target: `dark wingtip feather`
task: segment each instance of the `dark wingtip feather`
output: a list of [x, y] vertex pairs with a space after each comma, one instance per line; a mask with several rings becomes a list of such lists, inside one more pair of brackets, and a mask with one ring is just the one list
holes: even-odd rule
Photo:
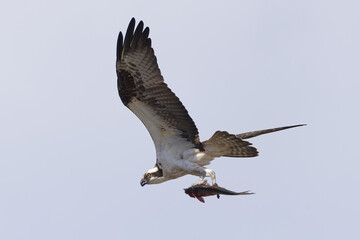
[[133, 35], [134, 30], [135, 26], [135, 18], [132, 18], [127, 29], [124, 42], [123, 47], [123, 51], [127, 51], [125, 50], [129, 49]]
[[250, 132], [249, 132], [238, 134], [236, 136], [242, 139], [245, 139], [254, 137], [265, 134], [270, 133], [287, 129], [303, 126], [306, 126], [306, 124], [300, 124], [296, 125], [282, 127], [269, 129], [261, 130]]
[[149, 27], [146, 27], [143, 32], [142, 37], [143, 40], [147, 39], [149, 35], [150, 30]]
[[117, 45], [117, 56], [116, 54], [117, 59], [120, 59], [121, 57], [123, 45], [123, 36], [121, 31], [118, 36]]
[[144, 25], [143, 21], [140, 21], [133, 35], [133, 37], [131, 41], [131, 47], [136, 45], [139, 41], [139, 40], [142, 35]]
[[149, 38], [146, 40], [146, 43], [150, 48], [152, 43], [151, 42], [151, 38]]
[[127, 52], [130, 48], [131, 47], [136, 47], [137, 44], [145, 45], [151, 47], [151, 40], [148, 38], [150, 30], [147, 26], [144, 30], [144, 25], [143, 21], [140, 21], [135, 29], [136, 24], [135, 19], [136, 18], [132, 18], [129, 24], [125, 35], [125, 39], [123, 41], [123, 36], [121, 32], [119, 34], [117, 46], [117, 59], [121, 59], [122, 54]]

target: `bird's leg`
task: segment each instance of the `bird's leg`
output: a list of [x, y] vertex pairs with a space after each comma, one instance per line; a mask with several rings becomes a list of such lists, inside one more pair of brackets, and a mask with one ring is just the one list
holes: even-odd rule
[[213, 170], [205, 168], [193, 162], [184, 160], [180, 160], [182, 161], [178, 161], [178, 167], [179, 167], [183, 169], [189, 173], [195, 175], [200, 176], [198, 183], [194, 184], [195, 185], [200, 185], [207, 184], [205, 177], [210, 177], [212, 181], [212, 185], [217, 187], [215, 173]]
[[216, 180], [215, 173], [213, 170], [205, 168], [207, 169], [205, 169], [206, 175], [206, 177], [210, 177], [212, 181], [212, 186], [217, 186]]
[[205, 173], [201, 175], [199, 179], [197, 184], [192, 184], [195, 185], [207, 185], [207, 180], [205, 180], [205, 177], [210, 177], [212, 181], [212, 186], [217, 186], [216, 180], [215, 173], [214, 171], [210, 169], [204, 168]]
[[198, 181], [198, 182], [193, 184], [192, 186], [201, 185], [208, 185], [207, 180], [203, 178], [205, 177], [201, 176]]

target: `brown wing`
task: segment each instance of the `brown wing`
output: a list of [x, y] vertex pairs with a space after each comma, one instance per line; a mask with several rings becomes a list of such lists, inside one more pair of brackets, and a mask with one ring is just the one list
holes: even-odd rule
[[116, 68], [118, 79], [118, 89], [120, 97], [123, 103], [138, 116], [147, 128], [155, 143], [155, 145], [159, 144], [159, 138], [164, 136], [164, 131], [176, 131], [176, 134], [189, 141], [197, 147], [202, 148], [199, 140], [198, 131], [192, 119], [179, 99], [168, 87], [164, 81], [157, 63], [153, 48], [151, 46], [151, 39], [148, 37], [150, 28], [146, 27], [143, 31], [144, 24], [141, 20], [135, 31], [135, 19], [131, 18], [124, 40], [120, 31], [117, 44], [117, 55]]
[[235, 136], [240, 138], [242, 139], [245, 139], [254, 137], [265, 134], [270, 133], [287, 129], [301, 126], [305, 126], [307, 124], [298, 124], [300, 125], [295, 125], [282, 127], [269, 129], [263, 130], [261, 130], [249, 132], [238, 134]]

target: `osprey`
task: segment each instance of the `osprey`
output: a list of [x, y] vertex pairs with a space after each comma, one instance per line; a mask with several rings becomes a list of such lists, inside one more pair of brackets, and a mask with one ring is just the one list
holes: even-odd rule
[[118, 37], [116, 66], [118, 91], [123, 104], [131, 110], [142, 122], [150, 133], [156, 149], [156, 164], [144, 174], [140, 182], [141, 186], [148, 184], [157, 184], [189, 174], [199, 176], [198, 184], [206, 183], [205, 177], [211, 177], [212, 185], [216, 186], [215, 171], [205, 167], [215, 158], [223, 156], [230, 157], [254, 157], [258, 155], [256, 148], [251, 146], [252, 144], [243, 140], [245, 139], [272, 132], [300, 126], [296, 125], [238, 134], [231, 134], [225, 131], [216, 131], [210, 139], [204, 142], [200, 141], [197, 127], [178, 97], [172, 92], [165, 82], [158, 66], [149, 35], [149, 27], [144, 28], [144, 24], [141, 20], [135, 30], [135, 19], [131, 18], [124, 40], [121, 31]]

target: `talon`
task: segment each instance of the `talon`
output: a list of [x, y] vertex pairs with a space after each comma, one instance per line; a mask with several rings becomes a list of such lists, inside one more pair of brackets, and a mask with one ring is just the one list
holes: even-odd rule
[[207, 180], [205, 179], [198, 179], [200, 180], [196, 183], [192, 184], [192, 186], [193, 186], [206, 185], [204, 186], [208, 185]]
[[201, 185], [208, 185], [207, 180], [205, 180], [201, 183], [199, 184]]

